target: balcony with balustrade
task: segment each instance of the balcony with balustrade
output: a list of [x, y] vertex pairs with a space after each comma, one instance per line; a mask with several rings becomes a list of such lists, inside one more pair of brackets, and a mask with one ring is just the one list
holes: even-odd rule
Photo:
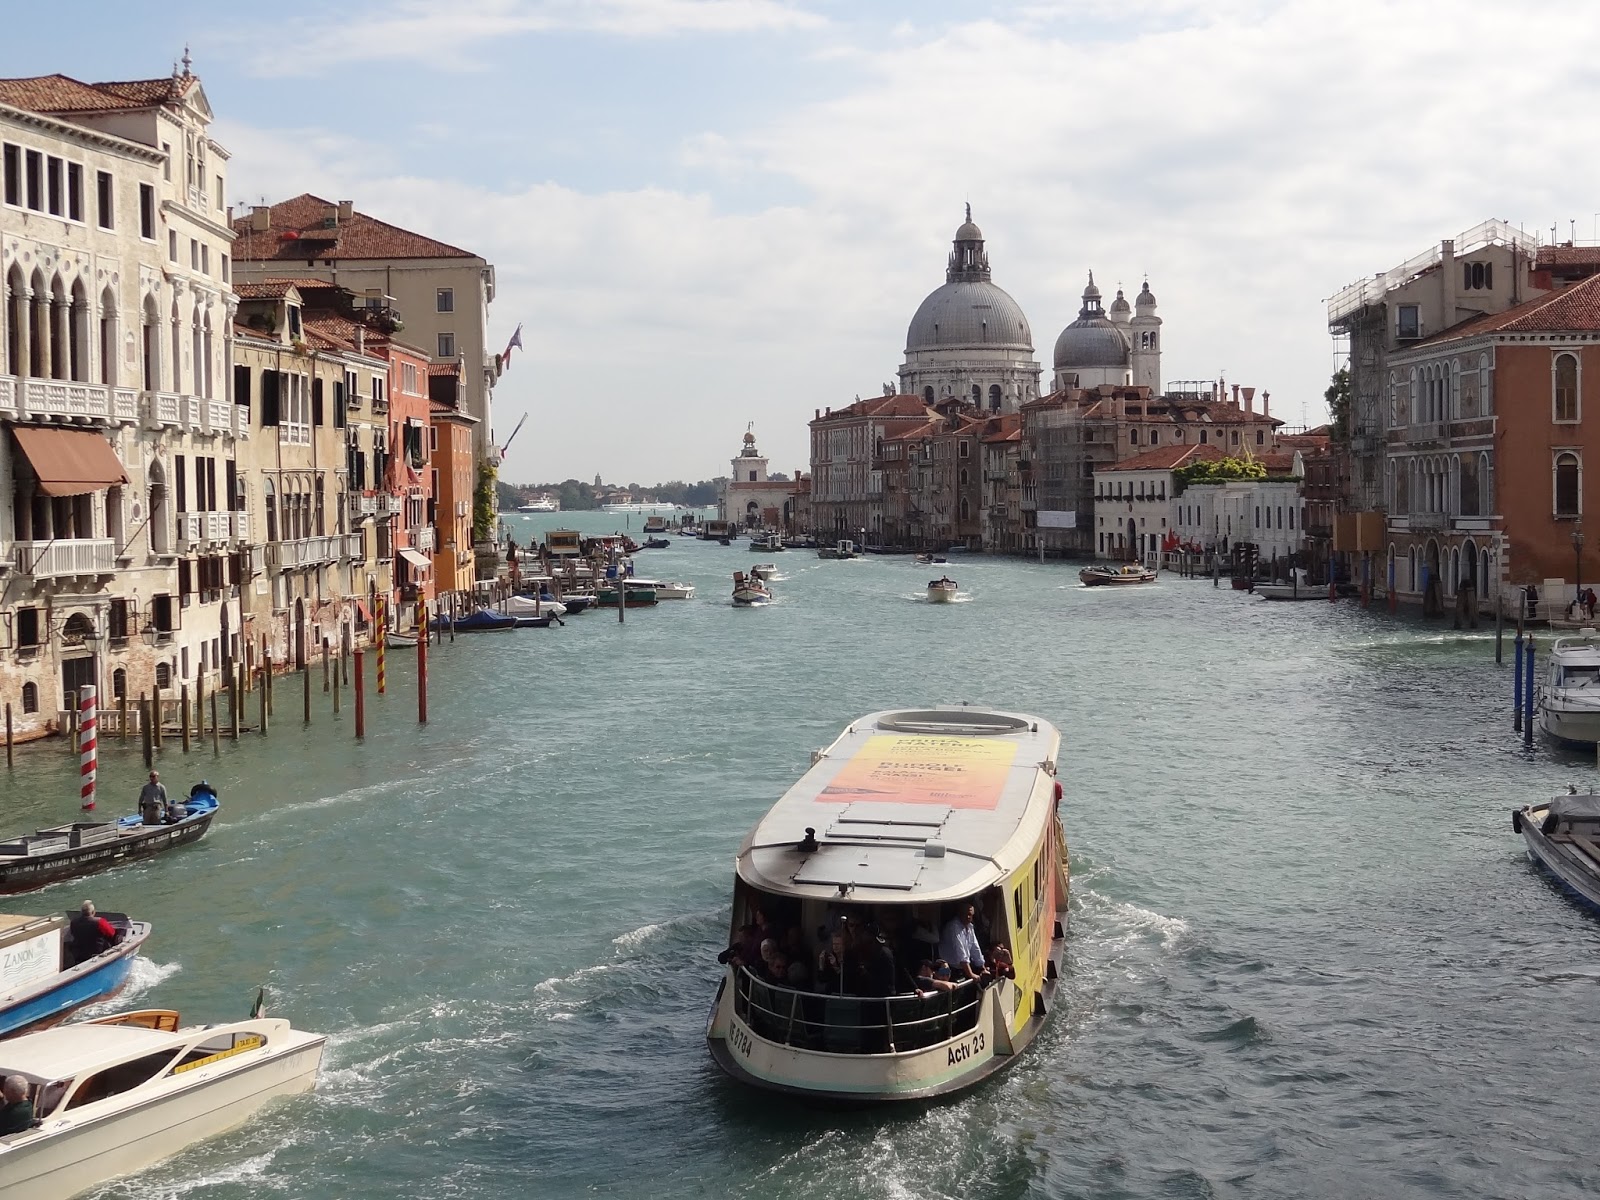
[[352, 520], [357, 520], [378, 515], [379, 497], [371, 493], [350, 492], [348, 496], [348, 502], [349, 514]]
[[59, 539], [47, 542], [17, 542], [13, 544], [13, 562], [19, 574], [37, 579], [112, 574], [116, 568], [116, 551], [113, 539]]
[[410, 548], [423, 553], [432, 553], [436, 546], [436, 532], [434, 527], [426, 525], [413, 527], [409, 529]]
[[337, 537], [322, 536], [273, 542], [267, 546], [266, 565], [269, 569], [278, 570], [304, 569], [331, 564], [338, 559], [341, 539]]
[[134, 389], [76, 381], [0, 375], [0, 418], [15, 420], [46, 419], [91, 425], [118, 422], [135, 423], [139, 416], [138, 392]]

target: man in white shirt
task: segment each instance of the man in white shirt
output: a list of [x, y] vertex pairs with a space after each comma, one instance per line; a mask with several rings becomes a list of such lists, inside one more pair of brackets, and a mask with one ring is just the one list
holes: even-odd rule
[[981, 979], [986, 965], [980, 942], [974, 927], [975, 906], [967, 902], [944, 927], [940, 945], [940, 955], [950, 966], [953, 978], [958, 982], [968, 979]]

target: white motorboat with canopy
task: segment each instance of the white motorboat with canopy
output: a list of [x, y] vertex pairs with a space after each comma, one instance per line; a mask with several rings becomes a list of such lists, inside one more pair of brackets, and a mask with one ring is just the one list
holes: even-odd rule
[[143, 1010], [45, 1030], [0, 1042], [0, 1077], [19, 1075], [26, 1079], [38, 1122], [32, 1128], [0, 1138], [0, 1194], [8, 1200], [61, 1200], [174, 1155], [189, 1145], [240, 1125], [273, 1097], [307, 1092], [314, 1088], [326, 1037], [292, 1029], [286, 1020], [259, 1017], [223, 1024], [180, 1028], [178, 1014], [170, 1010]]
[[[874, 713], [851, 724], [747, 836], [737, 856], [732, 941], [706, 1031], [711, 1054], [723, 1071], [746, 1083], [790, 1094], [853, 1101], [919, 1099], [955, 1092], [1001, 1069], [1034, 1039], [1051, 1008], [1061, 963], [1068, 884], [1067, 854], [1058, 812], [1061, 789], [1055, 778], [1059, 733], [1032, 716], [966, 706]], [[983, 969], [984, 979], [922, 986], [922, 963], [940, 959], [933, 945], [949, 937], [969, 904], [977, 914], [970, 928], [991, 967], [996, 946], [1008, 951], [1013, 971]], [[817, 976], [792, 971], [779, 983], [765, 949], [768, 940], [818, 964]], [[828, 952], [870, 961], [869, 970], [822, 973]], [[760, 940], [761, 962], [739, 947]]]
[[1544, 683], [1537, 693], [1538, 722], [1547, 735], [1562, 741], [1583, 745], [1594, 745], [1600, 741], [1600, 634], [1587, 627], [1577, 635], [1557, 638], [1549, 653]]

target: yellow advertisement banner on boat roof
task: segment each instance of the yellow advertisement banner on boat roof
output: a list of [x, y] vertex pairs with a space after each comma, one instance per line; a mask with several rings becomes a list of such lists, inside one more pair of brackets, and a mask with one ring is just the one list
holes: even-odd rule
[[999, 739], [885, 734], [874, 734], [816, 797], [818, 802], [865, 801], [914, 804], [939, 804], [961, 809], [994, 810], [998, 806], [1019, 746]]

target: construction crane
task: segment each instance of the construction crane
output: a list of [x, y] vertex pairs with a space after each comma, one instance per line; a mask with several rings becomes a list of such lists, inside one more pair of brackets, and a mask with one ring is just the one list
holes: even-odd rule
[[499, 451], [500, 457], [503, 459], [506, 452], [512, 442], [528, 418], [529, 413], [524, 413], [522, 417], [518, 422], [504, 444], [500, 446]]

